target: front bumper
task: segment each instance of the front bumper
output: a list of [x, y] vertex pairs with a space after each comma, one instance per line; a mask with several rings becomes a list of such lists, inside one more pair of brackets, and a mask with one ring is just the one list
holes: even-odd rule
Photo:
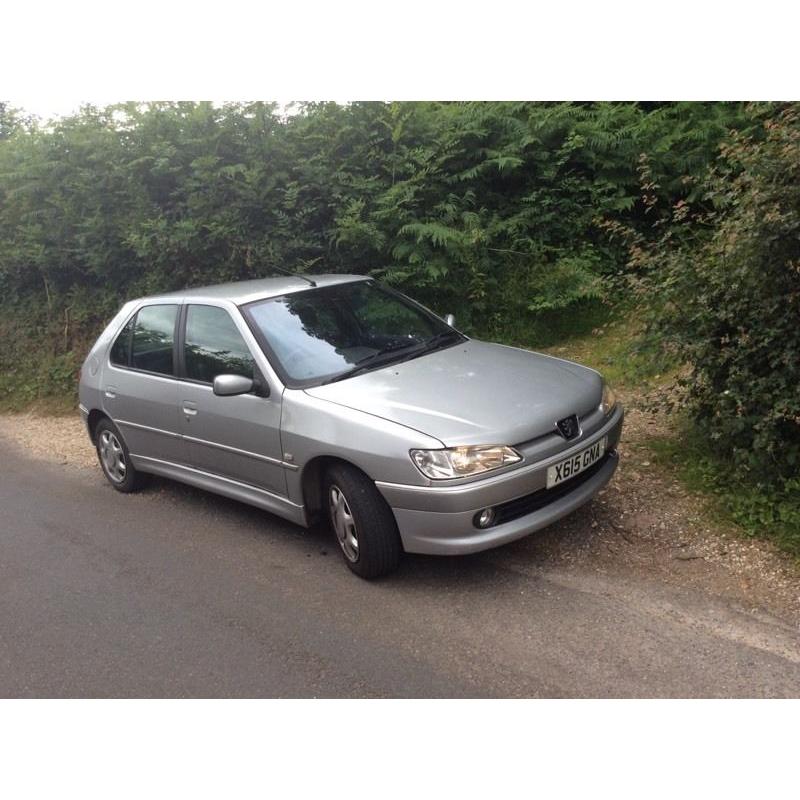
[[[589, 501], [611, 478], [618, 465], [619, 457], [615, 449], [620, 436], [624, 413], [619, 405], [602, 426], [575, 444], [543, 460], [465, 484], [451, 485], [413, 486], [376, 482], [377, 487], [393, 510], [406, 552], [433, 554], [468, 554], [505, 544], [547, 526]], [[608, 437], [606, 456], [596, 469], [588, 469], [586, 478], [575, 482], [574, 487], [565, 492], [553, 488], [551, 502], [545, 488], [548, 467], [591, 445], [604, 436]], [[517, 500], [523, 504], [535, 494], [537, 498], [529, 505], [536, 510], [484, 529], [474, 526], [475, 512], [488, 507], [497, 507]]]

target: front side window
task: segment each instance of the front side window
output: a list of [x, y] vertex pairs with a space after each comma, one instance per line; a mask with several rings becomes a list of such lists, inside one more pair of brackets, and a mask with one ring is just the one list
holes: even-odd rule
[[431, 347], [463, 338], [445, 323], [400, 295], [386, 290], [369, 280], [312, 289], [255, 302], [244, 307], [244, 313], [251, 325], [265, 340], [291, 385], [309, 385], [343, 377], [356, 368], [363, 369], [425, 352]]
[[223, 374], [234, 374], [254, 378], [254, 361], [249, 350], [235, 324], [226, 310], [219, 307], [199, 305], [189, 305], [187, 311], [184, 353], [186, 376], [191, 379], [211, 383], [216, 376]]
[[136, 315], [131, 344], [131, 364], [133, 368], [166, 375], [173, 375], [173, 354], [174, 332], [178, 309], [178, 305], [153, 305], [141, 308]]

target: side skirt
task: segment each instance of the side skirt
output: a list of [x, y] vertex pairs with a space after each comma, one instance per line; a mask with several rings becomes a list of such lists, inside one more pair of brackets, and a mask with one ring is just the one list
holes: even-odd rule
[[131, 459], [135, 468], [141, 471], [158, 475], [172, 479], [258, 507], [304, 527], [309, 527], [305, 506], [294, 503], [288, 499], [259, 488], [225, 477], [208, 473], [194, 468], [140, 455], [131, 454]]

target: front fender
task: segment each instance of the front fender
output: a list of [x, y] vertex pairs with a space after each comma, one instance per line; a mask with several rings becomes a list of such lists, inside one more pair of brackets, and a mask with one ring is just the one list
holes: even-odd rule
[[303, 503], [302, 479], [305, 467], [319, 457], [337, 458], [353, 464], [374, 480], [411, 485], [430, 485], [430, 481], [421, 474], [410, 459], [409, 450], [416, 448], [440, 448], [444, 445], [437, 439], [416, 430], [374, 415], [314, 397], [301, 390], [288, 389], [284, 392], [281, 425], [281, 443], [285, 461], [293, 466], [287, 474], [289, 497], [294, 502]]

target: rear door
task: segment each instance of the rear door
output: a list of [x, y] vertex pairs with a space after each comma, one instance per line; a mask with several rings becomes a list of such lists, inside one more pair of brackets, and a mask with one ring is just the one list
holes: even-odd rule
[[124, 326], [112, 344], [103, 371], [101, 384], [103, 408], [120, 429], [132, 455], [171, 462], [179, 462], [182, 456], [177, 403], [178, 398], [176, 372], [177, 355], [176, 336], [180, 305], [173, 303], [154, 303], [141, 305]]
[[257, 379], [263, 387], [267, 386], [248, 342], [252, 337], [237, 310], [214, 304], [187, 304], [182, 312], [180, 328], [180, 365], [179, 414], [184, 443], [185, 463], [195, 468], [261, 488], [282, 496], [287, 494], [280, 439], [281, 393], [276, 386], [272, 386], [268, 396], [259, 396], [256, 391], [243, 395], [222, 397], [214, 394], [212, 386], [215, 376], [223, 374], [235, 374]]

